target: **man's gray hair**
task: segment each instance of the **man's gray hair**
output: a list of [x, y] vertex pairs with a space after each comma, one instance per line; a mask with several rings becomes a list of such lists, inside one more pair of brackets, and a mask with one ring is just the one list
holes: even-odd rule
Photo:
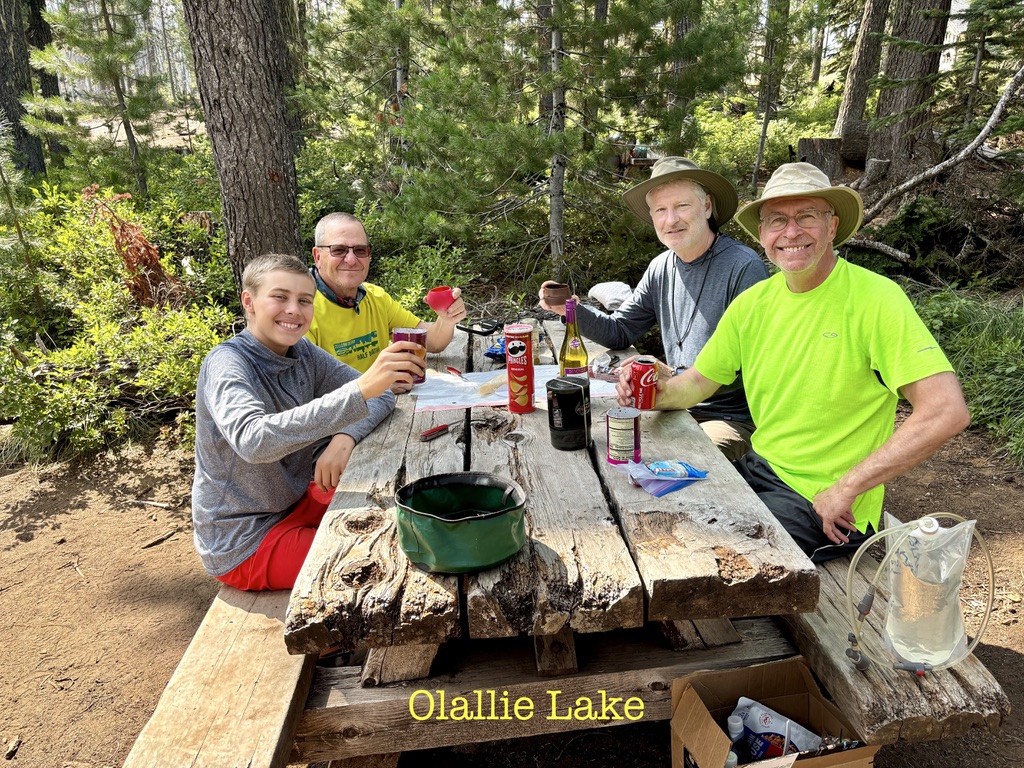
[[289, 273], [305, 275], [312, 280], [309, 268], [303, 260], [293, 255], [276, 253], [271, 253], [258, 256], [249, 262], [244, 269], [242, 277], [242, 290], [255, 295], [269, 273], [275, 271], [284, 271]]
[[314, 235], [314, 243], [316, 247], [322, 247], [328, 245], [333, 245], [333, 243], [323, 243], [324, 232], [327, 227], [336, 223], [355, 223], [363, 227], [364, 233], [366, 232], [365, 227], [361, 221], [354, 215], [346, 212], [332, 212], [321, 218], [316, 225]]
[[678, 185], [688, 185], [692, 187], [700, 202], [701, 207], [706, 205], [708, 194], [704, 187], [697, 182], [691, 179], [676, 179], [652, 188], [645, 196], [645, 201], [650, 205], [650, 195], [656, 191], [663, 188]]

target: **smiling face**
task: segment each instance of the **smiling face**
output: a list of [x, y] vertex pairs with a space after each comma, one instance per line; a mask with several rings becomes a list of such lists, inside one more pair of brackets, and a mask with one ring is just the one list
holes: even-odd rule
[[714, 241], [714, 233], [710, 230], [709, 220], [712, 214], [712, 201], [701, 187], [692, 181], [684, 180], [658, 186], [647, 195], [649, 209], [659, 240], [685, 261], [693, 261], [705, 252]]
[[370, 258], [358, 258], [351, 248], [341, 257], [333, 256], [328, 247], [332, 245], [368, 246], [368, 238], [362, 224], [354, 219], [328, 221], [323, 228], [320, 239], [320, 245], [314, 247], [312, 253], [320, 275], [336, 295], [355, 298], [359, 284], [364, 282], [368, 274]]
[[312, 321], [315, 286], [312, 276], [281, 270], [273, 270], [265, 275], [257, 288], [243, 291], [241, 297], [242, 304], [246, 312], [248, 330], [262, 343], [278, 355], [283, 355], [304, 336]]
[[[832, 244], [839, 224], [838, 217], [831, 213], [831, 208], [825, 199], [810, 197], [794, 197], [767, 201], [760, 207], [759, 216], [761, 223], [759, 227], [760, 242], [768, 258], [786, 275], [787, 283], [794, 292], [807, 291], [821, 284], [830, 273], [837, 261]], [[771, 217], [788, 217], [784, 227], [777, 231], [770, 231], [766, 223]], [[802, 217], [804, 227], [797, 224], [798, 215], [810, 211], [829, 212], [823, 215]]]

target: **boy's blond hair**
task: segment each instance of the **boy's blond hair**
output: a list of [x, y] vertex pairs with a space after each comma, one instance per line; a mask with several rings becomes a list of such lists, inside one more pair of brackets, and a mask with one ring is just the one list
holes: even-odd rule
[[244, 270], [242, 277], [242, 291], [247, 291], [255, 295], [269, 273], [278, 270], [296, 274], [303, 274], [313, 279], [305, 262], [294, 255], [273, 253], [259, 255], [248, 263]]

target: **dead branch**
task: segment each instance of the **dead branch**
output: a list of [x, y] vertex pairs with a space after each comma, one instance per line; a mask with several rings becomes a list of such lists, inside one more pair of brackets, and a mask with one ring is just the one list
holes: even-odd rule
[[875, 250], [889, 256], [894, 259], [903, 263], [908, 263], [913, 259], [910, 255], [896, 248], [883, 243], [858, 236], [850, 239], [847, 244], [854, 247]]
[[889, 202], [924, 182], [935, 177], [971, 157], [987, 138], [1001, 120], [1009, 102], [1024, 83], [1024, 67], [1020, 68], [1004, 90], [999, 101], [990, 116], [986, 124], [976, 138], [958, 154], [930, 168], [886, 193], [865, 213], [862, 225], [867, 224], [881, 212]]

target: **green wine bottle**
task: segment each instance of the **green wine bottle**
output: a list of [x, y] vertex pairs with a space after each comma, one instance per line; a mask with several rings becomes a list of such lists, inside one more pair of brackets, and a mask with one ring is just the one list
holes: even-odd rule
[[560, 376], [581, 376], [589, 378], [588, 355], [576, 323], [576, 301], [570, 298], [566, 302], [566, 321], [565, 334], [559, 356], [559, 366]]

